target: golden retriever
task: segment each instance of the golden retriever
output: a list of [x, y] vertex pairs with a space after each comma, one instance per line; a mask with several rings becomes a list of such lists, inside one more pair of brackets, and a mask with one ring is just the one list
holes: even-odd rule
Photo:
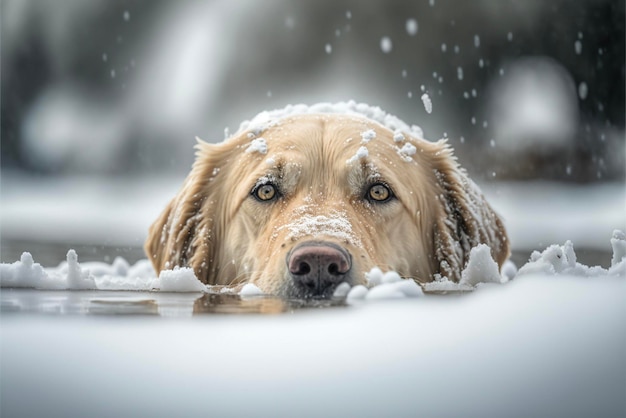
[[395, 131], [372, 119], [354, 114], [307, 113], [284, 116], [262, 128], [244, 129], [219, 145], [198, 141], [196, 160], [182, 188], [151, 227], [145, 249], [157, 271], [182, 266], [191, 266], [202, 283], [214, 285], [254, 284], [266, 293], [291, 298], [329, 298], [342, 281], [351, 285], [366, 284], [365, 273], [375, 266], [397, 272], [404, 278], [423, 283], [442, 276], [457, 282], [473, 247], [481, 243], [488, 244], [499, 267], [509, 256], [509, 244], [502, 222], [458, 163], [446, 141], [429, 142], [404, 132]]

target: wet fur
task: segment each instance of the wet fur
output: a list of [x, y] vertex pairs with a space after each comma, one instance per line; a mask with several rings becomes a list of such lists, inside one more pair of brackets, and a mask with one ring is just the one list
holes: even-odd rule
[[[260, 133], [268, 145], [268, 153], [246, 152], [255, 133], [244, 131], [220, 144], [198, 143], [195, 163], [182, 188], [151, 227], [145, 249], [157, 271], [178, 266], [190, 266], [203, 283], [229, 285], [252, 282], [268, 294], [289, 295], [293, 287], [284, 261], [288, 252], [300, 242], [313, 239], [324, 240], [341, 245], [349, 251], [353, 260], [351, 284], [365, 283], [364, 274], [374, 266], [397, 271], [401, 276], [421, 282], [431, 282], [438, 274], [458, 282], [472, 247], [482, 243], [488, 244], [499, 267], [509, 256], [508, 240], [502, 222], [458, 163], [446, 141], [430, 142], [404, 134], [406, 140], [398, 143], [393, 140], [393, 132], [375, 122], [357, 117], [321, 114], [288, 117]], [[260, 202], [251, 196], [251, 191], [258, 182], [270, 177], [281, 189], [282, 197], [272, 203]], [[390, 186], [397, 198], [387, 203], [371, 203], [364, 199], [368, 185], [381, 181]], [[373, 128], [377, 136], [366, 144], [369, 154], [366, 158], [352, 159], [362, 145], [360, 133]], [[398, 154], [398, 149], [406, 142], [413, 144], [418, 151], [410, 156]]]

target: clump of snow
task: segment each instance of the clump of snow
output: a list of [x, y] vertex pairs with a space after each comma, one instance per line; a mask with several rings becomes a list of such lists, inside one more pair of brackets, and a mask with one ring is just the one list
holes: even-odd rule
[[68, 288], [73, 289], [96, 289], [94, 277], [90, 275], [89, 271], [82, 270], [78, 262], [78, 257], [74, 249], [70, 249], [67, 254], [67, 278]]
[[618, 276], [626, 274], [626, 263], [623, 252], [626, 248], [626, 240], [622, 231], [617, 230], [613, 234], [611, 241], [613, 249], [613, 257], [610, 269], [605, 269], [599, 266], [588, 266], [578, 263], [572, 242], [568, 240], [564, 245], [551, 245], [542, 252], [534, 251], [531, 255], [529, 262], [520, 268], [516, 276], [516, 279], [522, 276], [532, 274], [539, 274], [552, 276], [557, 275], [562, 275], [586, 277]]
[[246, 283], [242, 288], [239, 293], [242, 296], [258, 296], [263, 295], [263, 292], [255, 285], [251, 283]]
[[160, 290], [166, 292], [202, 292], [207, 290], [207, 287], [198, 280], [193, 271], [193, 269], [187, 267], [183, 268], [176, 267], [172, 270], [162, 270], [159, 276], [160, 284]]
[[373, 139], [376, 138], [376, 132], [372, 129], [370, 129], [360, 133], [362, 139], [361, 143], [365, 144], [369, 142]]
[[588, 87], [586, 83], [584, 81], [580, 83], [578, 89], [578, 93], [581, 100], [585, 100], [587, 98], [588, 92]]
[[35, 288], [40, 287], [40, 283], [43, 278], [47, 276], [43, 268], [39, 263], [35, 263], [32, 256], [29, 252], [24, 252], [21, 256], [20, 260], [12, 264], [6, 264], [4, 263], [0, 265], [0, 278], [2, 287], [18, 287]]
[[405, 136], [404, 135], [400, 130], [395, 130], [393, 138], [394, 142], [401, 142], [405, 140]]
[[432, 113], [432, 102], [428, 94], [427, 93], [423, 93], [425, 94], [422, 94], [421, 99], [423, 103], [425, 109], [428, 114]]
[[386, 36], [380, 39], [380, 46], [383, 53], [389, 53], [392, 51], [393, 45], [391, 39]]
[[358, 285], [351, 288], [346, 298], [347, 298], [348, 301], [360, 300], [364, 299], [368, 292], [368, 288], [362, 285]]
[[348, 302], [360, 300], [375, 300], [398, 299], [418, 297], [424, 295], [421, 287], [414, 281], [410, 279], [402, 279], [398, 273], [394, 271], [388, 271], [383, 273], [380, 268], [375, 267], [365, 274], [369, 289], [361, 285], [355, 286], [348, 292], [347, 299]]
[[248, 147], [244, 152], [249, 153], [258, 152], [262, 154], [266, 154], [268, 149], [266, 140], [264, 138], [260, 137], [260, 138], [253, 139]]
[[393, 131], [400, 130], [418, 138], [423, 138], [423, 131], [419, 126], [413, 125], [409, 125], [397, 117], [386, 112], [379, 107], [353, 101], [332, 103], [325, 102], [312, 105], [299, 104], [293, 105], [288, 105], [284, 108], [261, 112], [250, 120], [242, 122], [238, 132], [250, 131], [257, 135], [288, 117], [306, 114], [339, 114], [362, 117], [378, 123]]
[[404, 161], [408, 162], [412, 161], [412, 157], [411, 156], [415, 154], [417, 151], [416, 147], [412, 144], [407, 142], [401, 147], [403, 148], [398, 148], [397, 153], [401, 156]]
[[370, 287], [379, 285], [382, 283], [383, 273], [381, 269], [377, 267], [373, 267], [368, 273], [365, 273], [365, 277], [367, 282]]
[[613, 254], [611, 262], [611, 267], [616, 267], [619, 263], [623, 263], [626, 256], [626, 234], [622, 231], [618, 230], [614, 230], [610, 241], [612, 246]]
[[351, 287], [348, 283], [344, 282], [343, 282], [338, 285], [333, 294], [334, 299], [335, 298], [340, 298], [347, 297], [351, 289]]
[[490, 247], [484, 244], [480, 244], [470, 250], [470, 256], [467, 265], [463, 271], [460, 283], [475, 286], [480, 283], [486, 283], [490, 282], [497, 283], [501, 283], [502, 281], [497, 263], [492, 259]]
[[346, 161], [349, 164], [353, 163], [358, 160], [361, 159], [366, 158], [369, 154], [368, 150], [365, 146], [361, 146], [356, 152], [355, 155]]
[[406, 21], [406, 29], [407, 33], [411, 36], [415, 36], [417, 34], [418, 30], [418, 23], [416, 19], [412, 18], [411, 18]]
[[506, 260], [501, 269], [502, 279], [503, 282], [506, 282], [514, 278], [518, 271], [516, 265], [510, 260]]
[[582, 44], [580, 40], [576, 40], [575, 43], [575, 51], [577, 55], [580, 55], [582, 52]]

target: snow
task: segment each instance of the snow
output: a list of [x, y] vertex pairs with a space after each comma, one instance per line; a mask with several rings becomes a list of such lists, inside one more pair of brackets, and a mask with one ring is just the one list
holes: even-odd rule
[[[149, 261], [141, 260], [131, 267], [123, 258], [116, 258], [110, 265], [101, 262], [79, 263], [75, 250], [68, 250], [67, 260], [56, 268], [44, 268], [34, 261], [30, 253], [24, 252], [18, 262], [0, 264], [0, 288], [29, 288], [55, 290], [64, 289], [134, 290], [170, 292], [213, 292], [212, 287], [202, 284], [195, 276], [192, 269], [176, 267], [172, 270], [163, 270], [157, 279]], [[464, 269], [459, 283], [450, 282], [446, 277], [436, 277], [434, 282], [423, 284], [424, 290], [432, 292], [464, 292], [473, 290], [487, 283], [503, 283], [529, 275], [585, 277], [626, 277], [626, 235], [621, 230], [614, 230], [610, 241], [613, 254], [610, 267], [606, 269], [599, 266], [588, 266], [578, 263], [572, 242], [567, 240], [563, 245], [550, 245], [542, 252], [534, 251], [528, 262], [518, 270], [510, 261], [505, 264], [501, 273], [491, 255], [489, 247], [483, 244], [471, 249], [469, 261]], [[394, 271], [383, 272], [379, 267], [373, 267], [365, 276], [370, 291], [359, 289], [353, 291], [343, 286], [336, 294], [353, 299], [380, 299], [422, 296], [422, 289], [415, 282], [403, 279]], [[358, 242], [352, 231], [352, 226], [342, 213], [337, 213], [332, 217], [304, 215], [292, 224], [280, 228], [288, 228], [291, 236], [297, 238], [304, 235], [313, 236], [322, 229], [325, 234]], [[245, 284], [240, 293], [246, 296], [263, 294], [254, 284]]]
[[539, 273], [550, 276], [561, 275], [587, 277], [622, 276], [626, 276], [626, 262], [624, 259], [624, 249], [626, 242], [622, 231], [614, 231], [611, 241], [613, 249], [613, 255], [610, 268], [606, 269], [599, 266], [595, 266], [589, 267], [577, 262], [577, 258], [571, 241], [566, 241], [564, 245], [550, 245], [547, 249], [542, 252], [534, 251], [531, 255], [529, 262], [520, 268], [516, 277]]
[[417, 34], [418, 30], [418, 23], [416, 19], [412, 18], [408, 19], [407, 19], [405, 27], [406, 28], [406, 32], [411, 36], [415, 36]]
[[401, 156], [404, 161], [408, 162], [412, 161], [412, 157], [411, 156], [415, 154], [417, 152], [417, 148], [412, 144], [408, 142], [407, 142], [401, 147], [403, 148], [398, 148], [397, 152]]
[[246, 283], [242, 288], [239, 294], [242, 296], [250, 297], [251, 296], [258, 296], [263, 295], [263, 292], [255, 285], [251, 283]]
[[613, 252], [613, 256], [611, 262], [611, 267], [616, 267], [626, 256], [626, 234], [622, 231], [616, 229], [613, 233], [611, 240], [610, 240]]
[[585, 186], [564, 183], [501, 182], [481, 185], [482, 190], [490, 204], [504, 219], [510, 241], [515, 248], [528, 250], [545, 248], [549, 243], [562, 243], [569, 240], [584, 248], [604, 249], [614, 229], [626, 229], [626, 190], [623, 183], [598, 183]]
[[405, 138], [404, 134], [400, 131], [396, 130], [393, 137], [394, 142], [401, 142], [405, 140]]
[[324, 102], [311, 105], [300, 104], [288, 105], [284, 108], [261, 112], [250, 120], [242, 122], [238, 131], [235, 135], [247, 131], [251, 131], [258, 135], [266, 129], [279, 123], [284, 119], [289, 117], [307, 114], [341, 114], [349, 116], [357, 116], [366, 118], [378, 123], [393, 131], [399, 130], [419, 138], [423, 138], [423, 131], [419, 126], [413, 125], [410, 126], [395, 116], [386, 112], [379, 107], [357, 102], [352, 101], [332, 103]]
[[578, 87], [578, 94], [581, 100], [585, 100], [587, 98], [588, 92], [588, 87], [587, 85], [584, 81], [580, 83]]
[[349, 283], [345, 282], [341, 282], [337, 287], [333, 293], [333, 298], [346, 298], [349, 293], [352, 287], [351, 287]]
[[207, 416], [246, 416], [299, 417], [328, 416], [389, 416], [490, 417], [561, 416], [566, 417], [623, 416], [626, 361], [626, 297], [623, 278], [584, 279], [564, 278], [549, 280], [541, 276], [531, 276], [502, 286], [490, 287], [470, 295], [396, 300], [332, 309], [315, 309], [284, 315], [207, 315], [191, 318], [126, 317], [30, 315], [2, 312], [2, 340], [3, 416], [69, 416], [173, 416]]
[[539, 57], [527, 57], [516, 60], [507, 66], [506, 77], [502, 68], [502, 77], [492, 82], [488, 92], [490, 118], [493, 122], [493, 134], [500, 139], [504, 151], [513, 151], [530, 148], [567, 147], [578, 130], [579, 112], [574, 82], [565, 68], [553, 60]]
[[428, 114], [432, 113], [432, 102], [428, 94], [427, 93], [423, 93], [425, 94], [422, 94], [421, 99], [423, 103], [425, 109]]
[[180, 268], [176, 267], [172, 270], [164, 270], [159, 273], [160, 290], [166, 292], [202, 292], [207, 290], [207, 287], [198, 280], [191, 268]]
[[369, 142], [373, 139], [376, 138], [376, 132], [372, 129], [370, 129], [360, 133], [360, 135], [362, 139], [361, 143], [363, 143], [365, 144]]
[[481, 282], [486, 283], [492, 282], [495, 283], [501, 283], [502, 281], [497, 263], [496, 263], [491, 256], [490, 249], [486, 244], [481, 244], [471, 249], [468, 263], [462, 274], [460, 282], [463, 286], [465, 284], [474, 286]]
[[351, 158], [346, 161], [349, 165], [355, 162], [360, 159], [366, 158], [369, 154], [368, 150], [365, 146], [361, 146]]
[[361, 245], [359, 238], [353, 232], [351, 223], [347, 218], [344, 212], [337, 211], [330, 214], [330, 216], [318, 215], [317, 216], [305, 214], [295, 219], [293, 222], [277, 227], [277, 232], [281, 231], [285, 229], [289, 231], [287, 238], [296, 239], [306, 236], [309, 237], [314, 237], [319, 234], [344, 240], [348, 239], [356, 245]]
[[392, 42], [390, 38], [385, 36], [386, 37], [381, 38], [380, 43], [380, 47], [383, 53], [387, 54], [391, 52], [393, 46]]
[[250, 145], [246, 148], [245, 152], [248, 153], [253, 153], [257, 152], [262, 154], [266, 154], [268, 149], [266, 140], [264, 138], [260, 137], [261, 138], [256, 138], [251, 141]]

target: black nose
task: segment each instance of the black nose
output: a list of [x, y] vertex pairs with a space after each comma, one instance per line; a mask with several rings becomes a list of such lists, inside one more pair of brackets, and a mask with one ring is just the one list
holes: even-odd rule
[[294, 248], [287, 257], [287, 266], [296, 287], [303, 296], [331, 296], [333, 290], [340, 283], [346, 280], [351, 268], [351, 258], [347, 251], [332, 243], [312, 242], [305, 242]]

